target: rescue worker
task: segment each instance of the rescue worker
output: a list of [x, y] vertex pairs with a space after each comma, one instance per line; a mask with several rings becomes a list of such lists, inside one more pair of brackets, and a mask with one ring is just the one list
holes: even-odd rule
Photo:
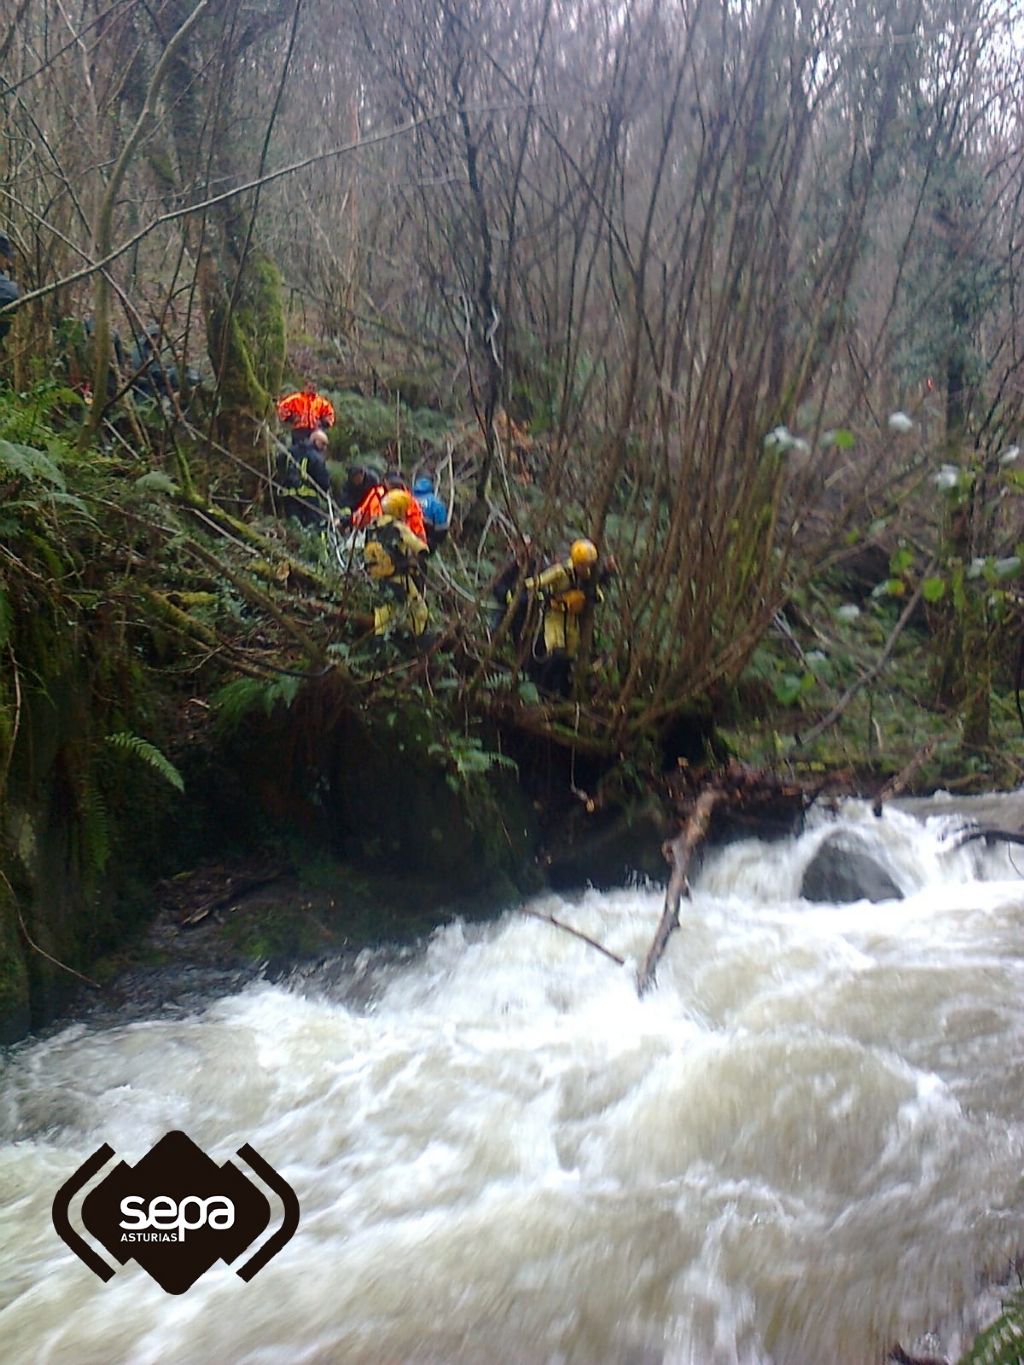
[[381, 514], [381, 502], [387, 488], [375, 473], [365, 465], [353, 465], [348, 472], [339, 517], [342, 523], [358, 530], [365, 529], [373, 519]]
[[[10, 277], [8, 273], [12, 266], [14, 258], [12, 245], [6, 234], [0, 233], [0, 310], [6, 309], [8, 305], [15, 304], [21, 294], [20, 288]], [[13, 320], [14, 309], [8, 311], [0, 311], [0, 344], [9, 332]]]
[[593, 610], [594, 604], [603, 599], [597, 575], [598, 549], [590, 539], [581, 538], [573, 542], [568, 559], [551, 565], [536, 576], [525, 578], [524, 589], [539, 600], [543, 611], [542, 630], [534, 647], [530, 667], [531, 675], [540, 689], [566, 697], [570, 696], [573, 664], [579, 652], [584, 615]]
[[278, 478], [280, 483], [291, 492], [284, 499], [284, 513], [295, 517], [303, 527], [323, 526], [328, 516], [327, 500], [330, 487], [330, 480], [326, 462], [328, 439], [326, 431], [317, 428], [298, 448], [293, 448], [290, 454], [280, 454], [278, 465]]
[[449, 528], [448, 510], [443, 501], [436, 495], [434, 481], [430, 475], [419, 475], [413, 483], [413, 494], [422, 509], [425, 527], [425, 537], [432, 553], [447, 537]]
[[374, 633], [378, 637], [397, 627], [421, 642], [428, 626], [429, 613], [422, 591], [422, 571], [419, 560], [427, 553], [427, 543], [415, 535], [406, 523], [407, 500], [412, 496], [405, 490], [390, 490], [383, 496], [381, 513], [369, 524], [363, 549], [363, 562], [369, 577], [375, 582], [386, 600], [374, 609]]
[[290, 393], [277, 404], [278, 418], [291, 428], [291, 436], [293, 455], [317, 428], [326, 431], [335, 424], [335, 414], [332, 404], [318, 394], [314, 383], [307, 378], [301, 391]]
[[429, 547], [424, 518], [422, 510], [418, 502], [410, 492], [407, 484], [400, 472], [396, 470], [388, 470], [385, 475], [384, 480], [385, 488], [389, 491], [402, 491], [408, 495], [408, 501], [404, 515], [406, 523], [416, 536], [427, 543]]

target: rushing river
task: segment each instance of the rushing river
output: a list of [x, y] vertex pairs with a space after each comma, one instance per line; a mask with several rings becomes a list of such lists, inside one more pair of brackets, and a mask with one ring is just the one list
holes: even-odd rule
[[[801, 872], [828, 830], [820, 824], [788, 844], [734, 844], [707, 861], [649, 995], [638, 1001], [633, 981], [661, 912], [662, 891], [640, 888], [536, 902], [628, 959], [621, 969], [580, 941], [516, 912], [484, 925], [448, 924], [418, 953], [369, 955], [287, 984], [264, 983], [128, 1024], [84, 1019], [9, 1053], [0, 1094], [0, 1352], [4, 1364], [292, 1365], [304, 1362], [668, 1365], [872, 1365], [897, 1340], [955, 1356], [972, 1330], [982, 1274], [1000, 1275], [1024, 1245], [1024, 884], [1024, 849], [950, 846], [955, 819], [940, 801], [912, 814], [889, 809], [881, 822], [853, 803], [838, 818], [879, 854], [907, 895], [903, 901], [817, 907], [799, 899]], [[168, 1295], [133, 1261], [104, 1284], [56, 1238], [49, 1211], [56, 1190], [102, 1142], [133, 1164], [168, 1130], [182, 1129], [219, 1163], [248, 1142], [292, 1184], [302, 1208], [294, 1240], [249, 1284], [220, 1262], [182, 1296]]]

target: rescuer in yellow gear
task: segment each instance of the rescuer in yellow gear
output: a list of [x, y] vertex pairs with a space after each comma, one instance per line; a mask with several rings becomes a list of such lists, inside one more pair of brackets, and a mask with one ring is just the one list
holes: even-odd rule
[[397, 489], [386, 492], [381, 501], [381, 514], [374, 518], [367, 529], [363, 553], [364, 568], [387, 599], [374, 609], [374, 632], [377, 637], [397, 628], [422, 641], [428, 625], [429, 613], [422, 591], [423, 578], [419, 560], [429, 552], [426, 542], [414, 534], [405, 520], [412, 497], [408, 490]]
[[531, 672], [539, 688], [565, 696], [570, 694], [573, 663], [579, 653], [584, 619], [603, 598], [598, 579], [598, 549], [590, 539], [581, 538], [572, 542], [569, 557], [546, 568], [539, 574], [524, 580], [525, 591], [539, 598], [543, 610], [542, 631], [533, 652]]

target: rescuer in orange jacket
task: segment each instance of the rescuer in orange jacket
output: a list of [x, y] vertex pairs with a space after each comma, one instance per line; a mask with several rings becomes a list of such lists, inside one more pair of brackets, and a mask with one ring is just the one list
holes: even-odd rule
[[428, 608], [422, 592], [423, 584], [422, 571], [417, 561], [429, 551], [426, 542], [415, 536], [406, 522], [408, 502], [413, 496], [406, 490], [390, 490], [383, 496], [381, 513], [373, 519], [367, 531], [363, 554], [364, 566], [369, 576], [377, 585], [385, 599], [374, 611], [374, 634], [379, 637], [392, 631], [409, 636], [423, 644], [427, 642]]
[[380, 485], [374, 484], [369, 490], [361, 503], [353, 510], [351, 520], [352, 527], [356, 529], [365, 529], [373, 520], [381, 515], [383, 494], [387, 491]]
[[338, 509], [338, 520], [344, 526], [364, 530], [372, 518], [380, 514], [380, 501], [385, 490], [379, 475], [363, 463], [359, 463], [350, 467], [347, 474]]
[[405, 523], [417, 538], [425, 542], [428, 540], [426, 532], [425, 521], [422, 508], [417, 500], [412, 495], [405, 480], [397, 470], [389, 470], [384, 476], [384, 484], [387, 491], [396, 491], [408, 493], [408, 501], [403, 500], [405, 510], [403, 516]]
[[291, 428], [293, 453], [308, 439], [314, 430], [327, 430], [334, 424], [335, 416], [333, 407], [329, 401], [318, 394], [312, 381], [306, 380], [301, 391], [290, 393], [277, 404], [278, 418]]

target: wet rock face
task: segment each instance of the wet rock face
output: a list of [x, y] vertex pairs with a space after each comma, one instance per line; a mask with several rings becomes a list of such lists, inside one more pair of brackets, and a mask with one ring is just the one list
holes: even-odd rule
[[875, 902], [903, 899], [903, 893], [886, 868], [873, 856], [850, 841], [849, 837], [833, 835], [824, 841], [804, 871], [800, 892], [802, 898], [816, 903], [843, 904], [864, 900]]

